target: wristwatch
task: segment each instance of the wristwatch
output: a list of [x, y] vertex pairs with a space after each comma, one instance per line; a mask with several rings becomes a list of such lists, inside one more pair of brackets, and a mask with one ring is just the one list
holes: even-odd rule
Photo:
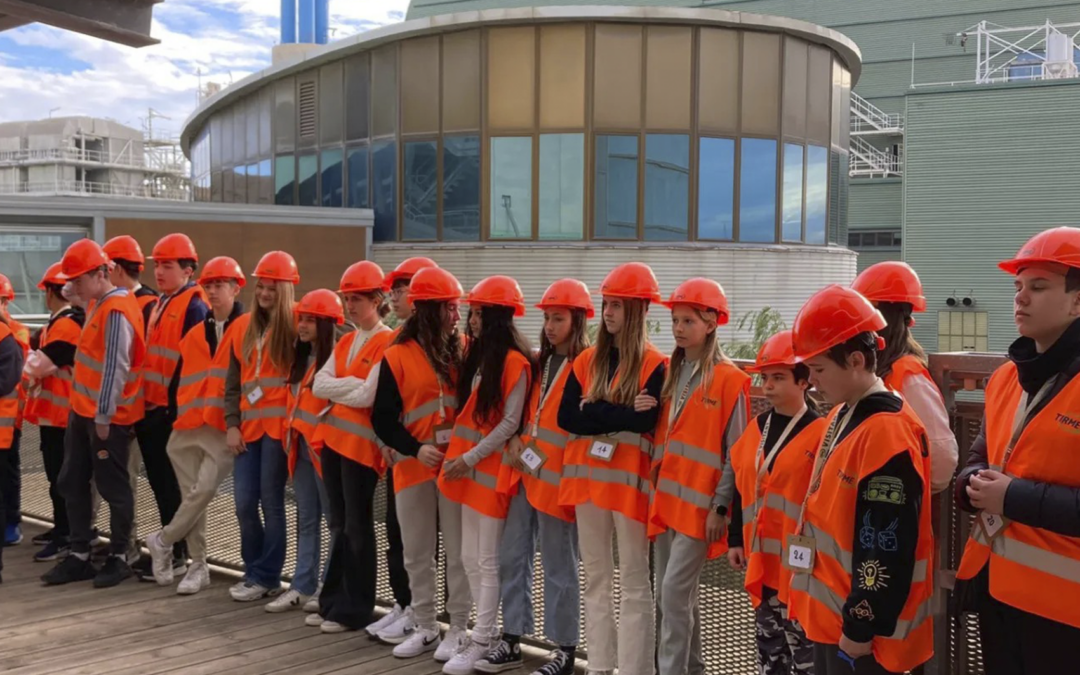
[[718, 515], [722, 516], [726, 516], [727, 512], [727, 507], [720, 505], [713, 505], [712, 510]]

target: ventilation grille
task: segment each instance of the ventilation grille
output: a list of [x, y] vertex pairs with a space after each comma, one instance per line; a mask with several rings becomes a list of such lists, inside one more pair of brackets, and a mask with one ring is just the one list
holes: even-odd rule
[[313, 140], [316, 136], [317, 125], [316, 96], [316, 83], [312, 81], [299, 83], [299, 134], [301, 140]]

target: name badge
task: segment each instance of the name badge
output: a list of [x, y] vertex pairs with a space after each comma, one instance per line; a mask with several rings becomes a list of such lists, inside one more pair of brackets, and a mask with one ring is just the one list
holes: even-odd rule
[[547, 458], [534, 444], [529, 444], [522, 453], [521, 458], [522, 463], [535, 475], [546, 462]]
[[255, 389], [248, 393], [247, 398], [249, 404], [254, 405], [263, 398], [263, 393], [260, 386], [256, 386]]
[[453, 425], [448, 423], [444, 423], [435, 426], [435, 444], [439, 446], [448, 446], [452, 437]]
[[594, 440], [589, 452], [590, 456], [606, 462], [610, 462], [613, 456], [615, 449], [615, 444], [598, 440]]
[[991, 514], [984, 511], [980, 513], [980, 524], [987, 539], [991, 542], [1000, 534], [1007, 524], [1007, 521], [1001, 515]]
[[816, 541], [812, 538], [794, 535], [788, 535], [787, 546], [784, 562], [785, 567], [798, 574], [809, 574], [813, 569], [815, 559]]

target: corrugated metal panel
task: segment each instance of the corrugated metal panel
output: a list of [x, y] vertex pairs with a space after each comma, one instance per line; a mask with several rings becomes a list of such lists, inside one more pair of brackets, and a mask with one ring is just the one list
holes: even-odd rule
[[914, 332], [928, 349], [937, 348], [937, 313], [954, 291], [962, 295], [972, 290], [979, 310], [989, 312], [989, 348], [993, 351], [1005, 350], [1016, 334], [1012, 318], [1012, 281], [996, 268], [995, 262], [1013, 255], [1028, 237], [1053, 225], [1080, 225], [1080, 135], [1075, 133], [1077, 110], [1080, 106], [1080, 81], [1025, 86], [989, 87], [908, 96], [904, 209], [904, 257], [921, 274], [930, 309], [918, 322]]
[[902, 260], [902, 256], [900, 251], [876, 251], [871, 250], [867, 251], [858, 251], [857, 270], [860, 273], [868, 267], [881, 262], [898, 260]]
[[862, 229], [901, 228], [903, 214], [903, 184], [901, 179], [854, 179], [850, 181], [849, 229], [853, 230]]
[[[567, 247], [536, 245], [498, 246], [409, 246], [374, 244], [372, 259], [385, 269], [390, 269], [409, 256], [429, 256], [454, 273], [467, 290], [485, 277], [496, 274], [511, 275], [521, 285], [530, 309], [519, 325], [530, 339], [538, 339], [542, 321], [542, 313], [532, 308], [549, 284], [557, 278], [569, 276], [579, 278], [595, 291], [609, 271], [617, 265], [632, 260], [645, 262], [654, 269], [666, 298], [680, 282], [692, 277], [702, 276], [715, 279], [724, 287], [731, 304], [733, 324], [746, 313], [769, 307], [780, 311], [789, 327], [798, 309], [813, 292], [830, 283], [850, 284], [856, 273], [856, 255], [842, 248], [785, 247], [761, 248], [739, 247], [617, 247], [596, 245]], [[661, 333], [653, 336], [654, 342], [665, 351], [673, 348], [666, 309], [658, 306], [651, 309], [650, 318], [659, 323]], [[734, 325], [720, 328], [721, 341], [727, 342], [735, 338]]]

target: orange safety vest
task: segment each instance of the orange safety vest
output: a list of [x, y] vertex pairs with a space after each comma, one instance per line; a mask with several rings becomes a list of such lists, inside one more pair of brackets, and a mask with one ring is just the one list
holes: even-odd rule
[[322, 476], [321, 461], [322, 443], [315, 440], [316, 430], [324, 413], [329, 408], [329, 401], [315, 396], [312, 390], [312, 385], [316, 371], [314, 362], [307, 370], [298, 388], [300, 393], [295, 395], [293, 386], [288, 387], [287, 447], [289, 476], [293, 476], [299, 456], [299, 443], [298, 436], [303, 436], [309, 448], [309, 457], [318, 475]]
[[202, 422], [222, 432], [227, 430], [224, 401], [226, 381], [235, 343], [243, 339], [241, 330], [237, 325], [240, 321], [234, 320], [226, 329], [216, 349], [211, 362], [211, 366], [205, 379], [202, 397], [203, 406], [202, 411]]
[[[727, 425], [743, 395], [746, 417], [750, 415], [749, 403], [750, 377], [733, 364], [721, 362], [713, 368], [711, 382], [706, 393], [698, 383], [690, 393], [680, 392], [675, 396], [685, 398], [681, 413], [671, 422], [671, 412], [675, 401], [669, 399], [662, 404], [657, 431], [657, 445], [664, 448], [650, 509], [649, 534], [653, 537], [670, 529], [699, 540], [705, 540], [705, 524], [724, 466], [723, 445]], [[727, 551], [726, 537], [709, 545], [707, 557], [712, 560]]]
[[185, 290], [167, 302], [163, 300], [153, 310], [148, 328], [147, 353], [144, 365], [144, 394], [147, 404], [154, 406], [168, 406], [168, 390], [181, 356], [180, 342], [183, 336], [183, 326], [189, 304], [193, 298], [199, 297], [203, 302], [207, 302], [205, 294], [200, 285], [196, 284]]
[[[282, 441], [288, 401], [287, 374], [259, 349], [253, 349], [250, 358], [245, 359], [243, 353], [243, 338], [251, 321], [251, 313], [247, 313], [233, 321], [238, 332], [232, 341], [233, 354], [241, 366], [241, 394], [240, 405], [242, 438], [247, 443], [252, 443], [265, 436]], [[262, 344], [269, 343], [270, 332], [268, 328], [261, 339]], [[261, 396], [253, 403], [251, 397], [259, 392]]]
[[[380, 449], [381, 444], [375, 435], [371, 420], [372, 408], [355, 408], [332, 402], [332, 407], [318, 425], [313, 441], [339, 454], [374, 470], [381, 476], [386, 472], [386, 464]], [[365, 380], [369, 377], [373, 368], [381, 362], [384, 353], [392, 338], [391, 330], [383, 330], [370, 336], [355, 354], [351, 364], [347, 363], [349, 352], [358, 334], [355, 330], [345, 336], [337, 343], [333, 356], [336, 377], [354, 377]]]
[[[996, 600], [1024, 611], [1075, 627], [1080, 627], [1080, 539], [1009, 520], [990, 542], [977, 517], [966, 545], [957, 575], [957, 579], [972, 579], [989, 563], [989, 592]], [[1023, 430], [1009, 454], [1007, 449], [1013, 433], [1014, 413], [1020, 408], [1022, 392], [1014, 363], [1010, 361], [998, 368], [989, 381], [985, 391], [985, 433], [989, 466], [1014, 478], [1080, 488], [1080, 464], [1071, 452], [1080, 436], [1080, 377], [1075, 377], [1035, 415]]]
[[[884, 383], [889, 389], [903, 394], [903, 383], [906, 378], [913, 375], [925, 377], [929, 382], [934, 382], [927, 368], [914, 356], [909, 354], [901, 357], [892, 364], [890, 371], [886, 376], [882, 378]], [[941, 397], [942, 405], [945, 398]]]
[[[26, 408], [28, 404], [28, 396], [29, 390], [28, 383], [28, 379], [24, 374], [16, 390], [17, 402], [17, 411], [14, 429], [21, 430]], [[29, 353], [29, 348], [31, 333], [28, 327], [8, 316], [11, 331], [17, 341], [23, 349], [24, 359]], [[11, 447], [9, 443], [6, 447]]]
[[[29, 399], [26, 410], [26, 419], [35, 425], [66, 428], [69, 416], [73, 374], [72, 366], [66, 366], [39, 381], [39, 388]], [[42, 328], [40, 334], [40, 349], [56, 342], [64, 342], [74, 345], [78, 344], [82, 328], [76, 321], [67, 316], [60, 316], [49, 326]]]
[[[7, 450], [12, 447], [14, 440], [14, 433], [18, 425], [20, 391], [22, 387], [21, 382], [9, 393], [0, 397], [0, 450]], [[9, 336], [14, 337], [17, 344], [22, 348], [23, 344], [17, 337], [8, 324], [0, 321], [0, 341]]]
[[[932, 566], [935, 554], [932, 527], [929, 464], [924, 428], [912, 409], [905, 402], [898, 413], [876, 413], [857, 426], [836, 445], [821, 472], [819, 489], [806, 499], [802, 534], [815, 540], [816, 550], [812, 573], [792, 574], [788, 602], [791, 616], [798, 619], [811, 641], [824, 644], [838, 644], [842, 634], [844, 605], [851, 592], [856, 503], [859, 483], [899, 453], [908, 453], [921, 480], [923, 493], [914, 569], [909, 594], [892, 635], [873, 637], [872, 652], [877, 662], [889, 672], [905, 673], [930, 659], [934, 647], [931, 599], [933, 591]], [[829, 415], [829, 424], [834, 423], [843, 406], [835, 406]]]
[[173, 430], [191, 430], [212, 422], [207, 417], [209, 408], [215, 409], [211, 419], [217, 420], [220, 416], [220, 424], [211, 424], [224, 432], [224, 384], [228, 371], [231, 338], [235, 333], [231, 324], [225, 332], [215, 354], [211, 355], [209, 343], [206, 339], [205, 324], [194, 327], [184, 336], [179, 345], [182, 362], [177, 394], [177, 418], [173, 425]]
[[525, 447], [533, 445], [547, 458], [537, 472], [522, 472], [509, 466], [505, 452], [499, 475], [498, 490], [509, 495], [515, 495], [519, 483], [523, 484], [528, 502], [538, 511], [567, 522], [574, 522], [576, 518], [574, 508], [559, 505], [559, 492], [563, 469], [564, 452], [571, 435], [558, 426], [558, 410], [573, 364], [572, 360], [568, 359], [563, 361], [559, 372], [549, 372], [545, 375], [553, 379], [548, 386], [546, 395], [542, 393], [543, 382], [533, 382], [525, 418], [527, 422], [520, 438]]
[[[413, 437], [424, 444], [435, 444], [436, 427], [441, 424], [454, 424], [457, 402], [452, 383], [441, 383], [421, 347], [414, 339], [403, 343], [393, 344], [386, 349], [384, 359], [395, 379], [403, 404], [402, 423]], [[439, 470], [429, 468], [415, 457], [401, 455], [394, 450], [395, 462], [393, 466], [395, 494], [410, 487], [437, 479]]]
[[[597, 507], [616, 512], [643, 523], [647, 522], [651, 491], [650, 472], [652, 464], [653, 434], [638, 434], [631, 432], [620, 432], [615, 434], [592, 437], [574, 437], [568, 442], [564, 456], [563, 475], [559, 492], [559, 504], [570, 508], [590, 501]], [[589, 347], [576, 358], [573, 365], [573, 371], [584, 392], [589, 392], [592, 376], [592, 365], [596, 352], [595, 347]], [[642, 389], [653, 371], [668, 359], [651, 344], [646, 346], [638, 379], [638, 389]], [[596, 458], [589, 454], [595, 442], [615, 445], [610, 461]], [[617, 370], [609, 386], [616, 387], [620, 374]]]
[[94, 418], [97, 413], [97, 406], [101, 388], [106, 355], [106, 319], [113, 312], [121, 313], [133, 326], [130, 368], [112, 423], [119, 425], [130, 425], [144, 418], [144, 401], [140, 394], [143, 382], [142, 367], [145, 354], [144, 327], [142, 315], [132, 295], [128, 293], [122, 296], [112, 295], [96, 305], [88, 316], [80, 337], [75, 358], [74, 383], [71, 398], [72, 408], [75, 413], [85, 418]]
[[[509, 509], [510, 495], [498, 490], [498, 481], [504, 447], [486, 457], [468, 471], [465, 477], [450, 481], [441, 471], [438, 483], [441, 493], [452, 501], [466, 505], [478, 512], [493, 518], [504, 519]], [[499, 420], [489, 420], [479, 423], [474, 419], [479, 381], [477, 380], [468, 399], [456, 419], [452, 437], [446, 455], [447, 461], [461, 457], [495, 429]], [[526, 376], [526, 391], [528, 391], [530, 376], [530, 364], [528, 358], [516, 351], [512, 350], [507, 353], [503, 368], [501, 387], [503, 402], [507, 399], [524, 372]]]
[[[782, 450], [776, 455], [771, 472], [767, 470], [758, 485], [758, 452], [762, 439], [762, 429], [755, 418], [731, 450], [730, 465], [735, 474], [737, 489], [740, 495], [743, 521], [743, 539], [747, 562], [744, 585], [755, 608], [761, 604], [764, 587], [776, 589], [780, 602], [787, 604], [791, 572], [781, 564], [781, 554], [784, 543], [795, 531], [801, 506], [810, 482], [814, 459], [827, 425], [825, 418], [818, 418], [787, 440]], [[765, 447], [762, 451], [767, 455], [771, 448]]]

